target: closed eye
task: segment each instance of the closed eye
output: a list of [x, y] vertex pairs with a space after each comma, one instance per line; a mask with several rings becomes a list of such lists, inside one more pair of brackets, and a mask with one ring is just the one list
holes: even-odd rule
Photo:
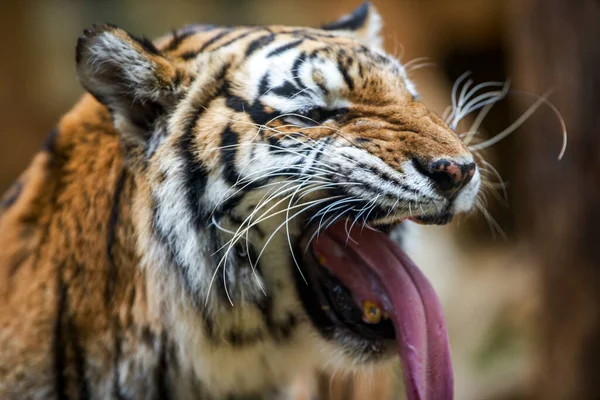
[[301, 109], [285, 118], [289, 123], [300, 126], [309, 127], [321, 125], [327, 121], [337, 119], [347, 112], [347, 109], [341, 108], [332, 110], [321, 107], [311, 107], [309, 108]]

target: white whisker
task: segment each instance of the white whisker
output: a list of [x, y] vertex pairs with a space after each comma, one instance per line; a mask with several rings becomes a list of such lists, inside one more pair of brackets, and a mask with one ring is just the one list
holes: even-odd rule
[[540, 106], [546, 103], [549, 92], [547, 92], [539, 98], [527, 111], [522, 114], [519, 118], [503, 131], [491, 138], [481, 143], [469, 146], [469, 149], [473, 151], [478, 151], [484, 149], [493, 145], [500, 141], [509, 135], [521, 126]]

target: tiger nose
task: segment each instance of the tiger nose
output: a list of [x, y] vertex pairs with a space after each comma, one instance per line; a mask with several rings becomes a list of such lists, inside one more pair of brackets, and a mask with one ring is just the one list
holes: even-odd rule
[[431, 180], [437, 189], [446, 195], [451, 195], [457, 192], [470, 182], [474, 175], [476, 167], [474, 161], [461, 162], [445, 159], [440, 159], [433, 161], [423, 161], [417, 160], [417, 169]]

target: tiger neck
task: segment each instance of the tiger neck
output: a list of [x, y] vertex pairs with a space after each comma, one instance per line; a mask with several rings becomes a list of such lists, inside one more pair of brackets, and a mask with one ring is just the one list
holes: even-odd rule
[[[277, 265], [259, 264], [256, 273], [261, 275], [260, 266], [270, 271], [262, 276], [266, 294], [257, 285], [246, 255], [231, 252], [228, 275], [219, 275], [209, 301], [207, 291], [191, 292], [183, 267], [175, 262], [173, 243], [186, 243], [186, 238], [161, 236], [156, 219], [157, 201], [172, 202], [174, 197], [186, 191], [182, 188], [166, 193], [167, 199], [155, 199], [147, 179], [137, 178], [128, 169], [108, 112], [98, 105], [89, 104], [94, 99], [86, 98], [61, 121], [54, 146], [55, 170], [63, 193], [74, 193], [72, 202], [61, 206], [65, 218], [72, 219], [79, 228], [71, 233], [78, 248], [65, 251], [64, 260], [81, 253], [87, 279], [101, 277], [104, 284], [96, 285], [92, 294], [77, 285], [70, 297], [89, 297], [90, 301], [78, 309], [77, 316], [83, 328], [92, 314], [113, 332], [115, 349], [140, 348], [143, 341], [152, 341], [143, 346], [155, 350], [143, 363], [178, 365], [178, 371], [164, 371], [169, 387], [201, 387], [216, 398], [248, 394], [274, 393], [300, 375], [312, 369], [319, 356], [304, 313], [296, 297], [292, 269], [281, 264], [287, 262], [276, 249], [288, 247], [285, 236], [276, 238], [264, 254], [264, 260], [278, 259]], [[198, 248], [205, 250], [197, 257], [190, 257], [198, 273], [204, 273], [203, 284], [209, 282], [216, 266], [214, 252], [225, 243], [214, 227], [206, 226], [198, 232]], [[220, 286], [224, 278], [229, 279], [230, 288], [240, 290], [232, 306]], [[140, 351], [126, 354], [121, 350], [122, 363], [142, 356]], [[87, 332], [91, 337], [98, 329]], [[78, 199], [84, 199], [82, 204], [75, 204]]]

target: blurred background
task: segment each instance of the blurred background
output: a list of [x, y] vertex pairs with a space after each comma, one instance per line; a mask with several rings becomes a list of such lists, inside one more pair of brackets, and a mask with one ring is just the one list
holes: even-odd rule
[[[560, 110], [569, 130], [568, 149], [562, 161], [557, 161], [562, 142], [560, 121], [549, 107], [542, 107], [512, 135], [482, 153], [501, 175], [489, 174], [497, 189], [503, 181], [507, 190], [488, 190], [486, 208], [445, 228], [421, 228], [413, 237], [412, 254], [433, 282], [443, 302], [449, 326], [455, 371], [457, 400], [600, 399], [600, 143], [600, 2], [591, 0], [373, 0], [385, 20], [384, 36], [387, 50], [406, 62], [425, 56], [412, 64], [411, 75], [428, 105], [441, 114], [449, 103], [452, 85], [459, 76], [469, 69], [475, 82], [510, 80], [512, 92], [483, 121], [479, 142], [505, 129], [536, 101], [526, 93], [542, 94], [553, 88], [550, 100]], [[187, 23], [320, 25], [356, 8], [361, 0], [193, 0], [30, 0], [0, 1], [0, 192], [4, 190], [27, 164], [45, 136], [82, 93], [75, 74], [74, 46], [83, 29], [95, 22], [112, 22], [135, 34], [157, 37]], [[348, 377], [302, 379], [298, 388], [320, 387], [337, 399], [383, 399], [398, 388], [392, 372], [383, 372], [369, 378], [354, 378], [354, 395], [349, 395]]]

